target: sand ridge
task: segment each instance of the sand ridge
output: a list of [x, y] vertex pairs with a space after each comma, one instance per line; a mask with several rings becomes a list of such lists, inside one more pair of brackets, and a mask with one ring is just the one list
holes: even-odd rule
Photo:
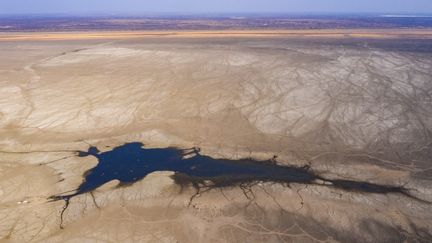
[[120, 39], [159, 37], [180, 38], [210, 38], [242, 37], [246, 38], [251, 37], [305, 37], [328, 38], [378, 38], [382, 39], [393, 38], [432, 38], [432, 29], [344, 29], [322, 30], [318, 29], [316, 30], [219, 30], [205, 31], [201, 30], [191, 31], [113, 31], [61, 32], [0, 32], [0, 41], [39, 40], [75, 40]]

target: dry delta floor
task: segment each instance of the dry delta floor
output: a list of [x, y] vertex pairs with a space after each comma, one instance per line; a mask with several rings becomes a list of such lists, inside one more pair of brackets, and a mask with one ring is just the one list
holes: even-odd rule
[[[161, 37], [112, 39], [5, 40], [0, 43], [0, 241], [12, 242], [347, 242], [432, 242], [432, 178], [432, 47], [428, 40], [400, 39], [368, 39], [305, 37], [184, 37], [178, 38]], [[181, 183], [174, 177], [175, 171], [157, 171], [128, 184], [114, 180], [65, 200], [53, 200], [52, 196], [71, 195], [85, 180], [86, 172], [99, 164], [96, 156], [83, 156], [90, 146], [97, 147], [101, 154], [107, 154], [116, 147], [132, 142], [142, 142], [146, 148], [175, 147], [179, 149], [200, 148], [200, 155], [235, 161], [242, 158], [271, 161], [277, 165], [301, 168], [321, 177], [312, 183], [291, 183], [268, 180], [223, 184], [214, 187], [211, 180]], [[364, 188], [335, 187], [333, 183], [325, 180], [366, 182], [370, 185], [384, 185], [402, 189], [407, 193], [371, 191], [372, 186]]]

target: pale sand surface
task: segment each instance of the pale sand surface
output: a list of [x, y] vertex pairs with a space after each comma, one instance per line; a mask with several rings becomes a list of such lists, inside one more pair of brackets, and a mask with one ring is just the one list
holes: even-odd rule
[[159, 37], [163, 36], [171, 38], [178, 37], [189, 38], [191, 37], [198, 38], [219, 37], [217, 38], [231, 37], [300, 37], [341, 38], [414, 38], [432, 38], [432, 29], [424, 29], [340, 29], [292, 30], [231, 30], [209, 31], [204, 30], [188, 31], [178, 30], [180, 31], [91, 31], [87, 32], [83, 31], [69, 32], [0, 32], [0, 41], [35, 40], [81, 40], [104, 39], [121, 39], [151, 37]]
[[[328, 187], [297, 184], [284, 185], [270, 182], [216, 189], [200, 193], [190, 204], [190, 198], [197, 192], [191, 185], [182, 187], [174, 183], [171, 172], [157, 172], [130, 186], [117, 188], [118, 181], [112, 181], [94, 191], [72, 198], [63, 218], [64, 229], [60, 229], [60, 214], [64, 201], [48, 202], [48, 197], [76, 189], [83, 180], [82, 175], [98, 163], [94, 157], [77, 157], [74, 151], [87, 149], [90, 143], [104, 152], [127, 142], [139, 141], [150, 147], [176, 146], [182, 148], [201, 147], [203, 154], [221, 158], [251, 157], [265, 160], [277, 154], [279, 163], [296, 166], [309, 165], [314, 171], [326, 177], [360, 180], [389, 185], [406, 186], [415, 197], [432, 202], [432, 52], [416, 50], [427, 45], [421, 41], [375, 42], [318, 38], [272, 38], [272, 32], [263, 33], [268, 39], [255, 38], [257, 33], [239, 32], [243, 39], [233, 38], [237, 33], [184, 32], [174, 34], [185, 38], [144, 38], [148, 33], [127, 32], [67, 33], [2, 33], [0, 47], [0, 239], [6, 242], [321, 242], [430, 242], [432, 238], [432, 205], [397, 194], [371, 194], [345, 191]], [[312, 31], [288, 31], [278, 35], [346, 35], [342, 30], [329, 34]], [[361, 36], [383, 36], [379, 31], [355, 32]], [[396, 35], [412, 34], [411, 30], [392, 31]], [[430, 36], [429, 30], [422, 30], [421, 35]], [[401, 51], [397, 49], [408, 45], [411, 49]]]

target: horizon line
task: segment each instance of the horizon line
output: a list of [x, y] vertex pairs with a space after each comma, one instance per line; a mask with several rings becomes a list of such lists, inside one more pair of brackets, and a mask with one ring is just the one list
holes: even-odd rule
[[277, 11], [255, 12], [250, 11], [240, 12], [233, 11], [233, 12], [225, 11], [227, 12], [210, 12], [192, 11], [188, 12], [182, 11], [160, 11], [136, 12], [132, 11], [124, 12], [89, 11], [87, 12], [53, 12], [39, 13], [35, 12], [11, 13], [0, 13], [0, 16], [18, 16], [16, 17], [25, 16], [65, 16], [70, 17], [77, 16], [75, 17], [88, 16], [102, 17], [109, 16], [122, 16], [126, 17], [131, 16], [141, 16], [145, 17], [146, 15], [157, 16], [207, 16], [211, 15], [218, 16], [244, 15], [249, 16], [272, 16], [276, 15], [307, 16], [329, 16], [362, 15], [369, 16], [373, 15], [377, 16], [400, 17], [432, 17], [432, 12], [404, 11], [405, 12], [397, 11], [321, 11]]

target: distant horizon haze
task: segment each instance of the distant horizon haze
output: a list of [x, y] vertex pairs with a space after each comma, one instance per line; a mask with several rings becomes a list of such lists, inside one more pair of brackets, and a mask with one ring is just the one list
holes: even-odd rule
[[229, 14], [290, 14], [294, 15], [301, 14], [378, 14], [425, 15], [432, 16], [432, 0], [364, 0], [360, 1], [342, 0], [227, 0], [165, 0], [151, 1], [129, 0], [27, 0], [1, 0], [0, 15], [50, 15], [54, 14], [59, 15], [173, 15], [177, 14], [182, 15]]

